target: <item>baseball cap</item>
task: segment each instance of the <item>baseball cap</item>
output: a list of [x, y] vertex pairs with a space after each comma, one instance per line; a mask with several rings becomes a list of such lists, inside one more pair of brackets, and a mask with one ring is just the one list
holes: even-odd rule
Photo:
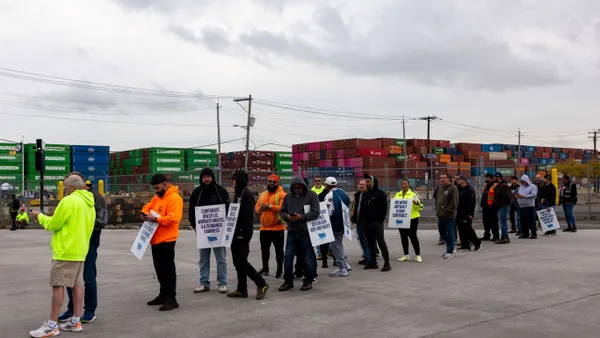
[[337, 180], [333, 177], [327, 177], [325, 181], [325, 185], [333, 186], [337, 186]]
[[91, 185], [92, 184], [90, 180], [86, 180], [85, 183], [87, 185]]
[[489, 173], [484, 176], [487, 178], [493, 178], [493, 175], [490, 173]]
[[552, 176], [548, 174], [544, 176], [545, 179], [552, 180]]
[[501, 173], [497, 172], [494, 174], [494, 178], [495, 177], [503, 178], [503, 175]]
[[462, 175], [458, 175], [456, 178], [456, 180], [465, 180], [465, 181], [467, 180], [465, 176], [461, 174]]

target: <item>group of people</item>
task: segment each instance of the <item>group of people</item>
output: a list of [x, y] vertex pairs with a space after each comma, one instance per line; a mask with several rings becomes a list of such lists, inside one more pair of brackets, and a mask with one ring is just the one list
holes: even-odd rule
[[[323, 268], [327, 268], [328, 251], [332, 253], [335, 268], [329, 275], [333, 277], [347, 277], [352, 269], [344, 252], [344, 208], [349, 209], [363, 255], [358, 264], [369, 270], [379, 269], [377, 258], [380, 252], [383, 259], [382, 272], [391, 271], [390, 256], [384, 233], [388, 207], [387, 193], [379, 189], [376, 177], [365, 174], [351, 203], [348, 194], [339, 188], [336, 178], [315, 176], [312, 189], [305, 178], [294, 177], [286, 195], [276, 174], [269, 175], [266, 190], [255, 198], [248, 185], [249, 177], [247, 171], [237, 170], [231, 178], [234, 194], [233, 203], [239, 203], [239, 212], [231, 246], [232, 259], [237, 275], [237, 287], [233, 292], [228, 291], [226, 247], [199, 250], [199, 285], [193, 293], [210, 292], [210, 273], [211, 251], [216, 258], [218, 291], [232, 298], [248, 298], [248, 277], [256, 285], [256, 299], [264, 299], [270, 287], [264, 277], [269, 276], [270, 247], [274, 245], [277, 265], [275, 277], [284, 279], [279, 291], [287, 291], [293, 288], [295, 279], [303, 279], [302, 291], [310, 291], [317, 280], [317, 256], [310, 237], [307, 222], [316, 221], [321, 212], [320, 202], [325, 202], [335, 240], [319, 247]], [[83, 331], [82, 323], [94, 322], [97, 303], [96, 278], [96, 262], [101, 230], [107, 223], [108, 215], [104, 199], [80, 173], [72, 172], [65, 179], [66, 197], [61, 201], [52, 217], [33, 211], [33, 217], [47, 230], [52, 232], [53, 265], [51, 270], [52, 308], [50, 319], [37, 330], [29, 332], [32, 337], [50, 337], [59, 335], [61, 331]], [[536, 238], [535, 213], [538, 200], [540, 207], [554, 207], [555, 192], [548, 176], [539, 188], [524, 174], [519, 185], [514, 176], [509, 187], [499, 173], [487, 176], [482, 201], [485, 231], [483, 238], [478, 238], [472, 225], [476, 204], [475, 192], [465, 176], [457, 176], [454, 183], [449, 175], [442, 173], [435, 197], [439, 231], [446, 248], [443, 258], [448, 259], [455, 256], [455, 228], [461, 241], [458, 251], [481, 250], [483, 240], [490, 240], [490, 231], [498, 243], [509, 243], [507, 218], [516, 219], [511, 232], [518, 231], [522, 238]], [[159, 307], [160, 312], [177, 309], [175, 250], [184, 203], [177, 186], [172, 185], [163, 174], [155, 174], [150, 183], [156, 195], [141, 210], [142, 220], [159, 224], [150, 242], [155, 272], [160, 285], [159, 294], [146, 305]], [[207, 167], [201, 171], [200, 184], [193, 192], [189, 201], [189, 221], [195, 231], [197, 222], [196, 207], [224, 205], [227, 212], [232, 201], [226, 189], [217, 183], [214, 172]], [[423, 262], [417, 231], [423, 205], [417, 193], [411, 189], [409, 181], [404, 178], [401, 190], [393, 198], [411, 200], [410, 226], [399, 230], [404, 255], [398, 261], [410, 261], [409, 240], [412, 244], [418, 264]], [[251, 240], [253, 235], [255, 213], [260, 215], [260, 238], [262, 267], [258, 272], [248, 261]], [[571, 212], [576, 201], [576, 189], [566, 175], [560, 193], [560, 201], [566, 213]], [[59, 316], [66, 287], [70, 302], [66, 312]], [[575, 220], [570, 216], [566, 231], [576, 231]]]
[[20, 228], [22, 229], [29, 224], [29, 218], [28, 214], [26, 210], [26, 206], [17, 196], [13, 194], [9, 198], [8, 204], [9, 208], [9, 213], [11, 221], [11, 226], [10, 230], [15, 231]]

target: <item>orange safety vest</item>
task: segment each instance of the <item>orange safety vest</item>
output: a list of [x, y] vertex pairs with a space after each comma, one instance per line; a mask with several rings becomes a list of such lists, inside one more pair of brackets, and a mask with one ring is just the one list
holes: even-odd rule
[[491, 187], [490, 188], [488, 192], [488, 199], [487, 203], [490, 208], [493, 204], [495, 193], [494, 191], [496, 186], [497, 186], [497, 183], [496, 183]]

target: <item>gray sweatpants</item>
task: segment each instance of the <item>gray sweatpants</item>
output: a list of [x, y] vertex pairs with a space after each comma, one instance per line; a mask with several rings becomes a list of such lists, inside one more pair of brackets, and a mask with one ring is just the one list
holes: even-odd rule
[[335, 235], [335, 241], [330, 243], [330, 248], [337, 262], [337, 266], [344, 270], [348, 270], [349, 266], [345, 257], [344, 249], [343, 244], [344, 234], [342, 233], [343, 234]]

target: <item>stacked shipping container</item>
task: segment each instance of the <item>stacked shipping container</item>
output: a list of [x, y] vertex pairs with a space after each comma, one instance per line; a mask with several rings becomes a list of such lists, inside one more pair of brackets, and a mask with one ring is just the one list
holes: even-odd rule
[[[0, 185], [4, 183], [9, 183], [10, 186], [16, 187], [20, 186], [23, 178], [23, 167], [22, 169], [23, 152], [20, 148], [20, 145], [7, 143], [0, 143]], [[15, 150], [20, 149], [18, 152]]]
[[[57, 187], [59, 181], [63, 181], [66, 176], [71, 170], [71, 145], [51, 144], [47, 144], [45, 152], [44, 186], [45, 190], [56, 191]], [[39, 191], [40, 187], [40, 172], [35, 170], [35, 158], [36, 144], [25, 144], [27, 190]]]
[[86, 180], [90, 180], [96, 188], [98, 181], [102, 180], [105, 185], [105, 189], [109, 191], [110, 157], [110, 149], [108, 146], [86, 145], [73, 145], [71, 148], [71, 167], [73, 171], [81, 172]]

